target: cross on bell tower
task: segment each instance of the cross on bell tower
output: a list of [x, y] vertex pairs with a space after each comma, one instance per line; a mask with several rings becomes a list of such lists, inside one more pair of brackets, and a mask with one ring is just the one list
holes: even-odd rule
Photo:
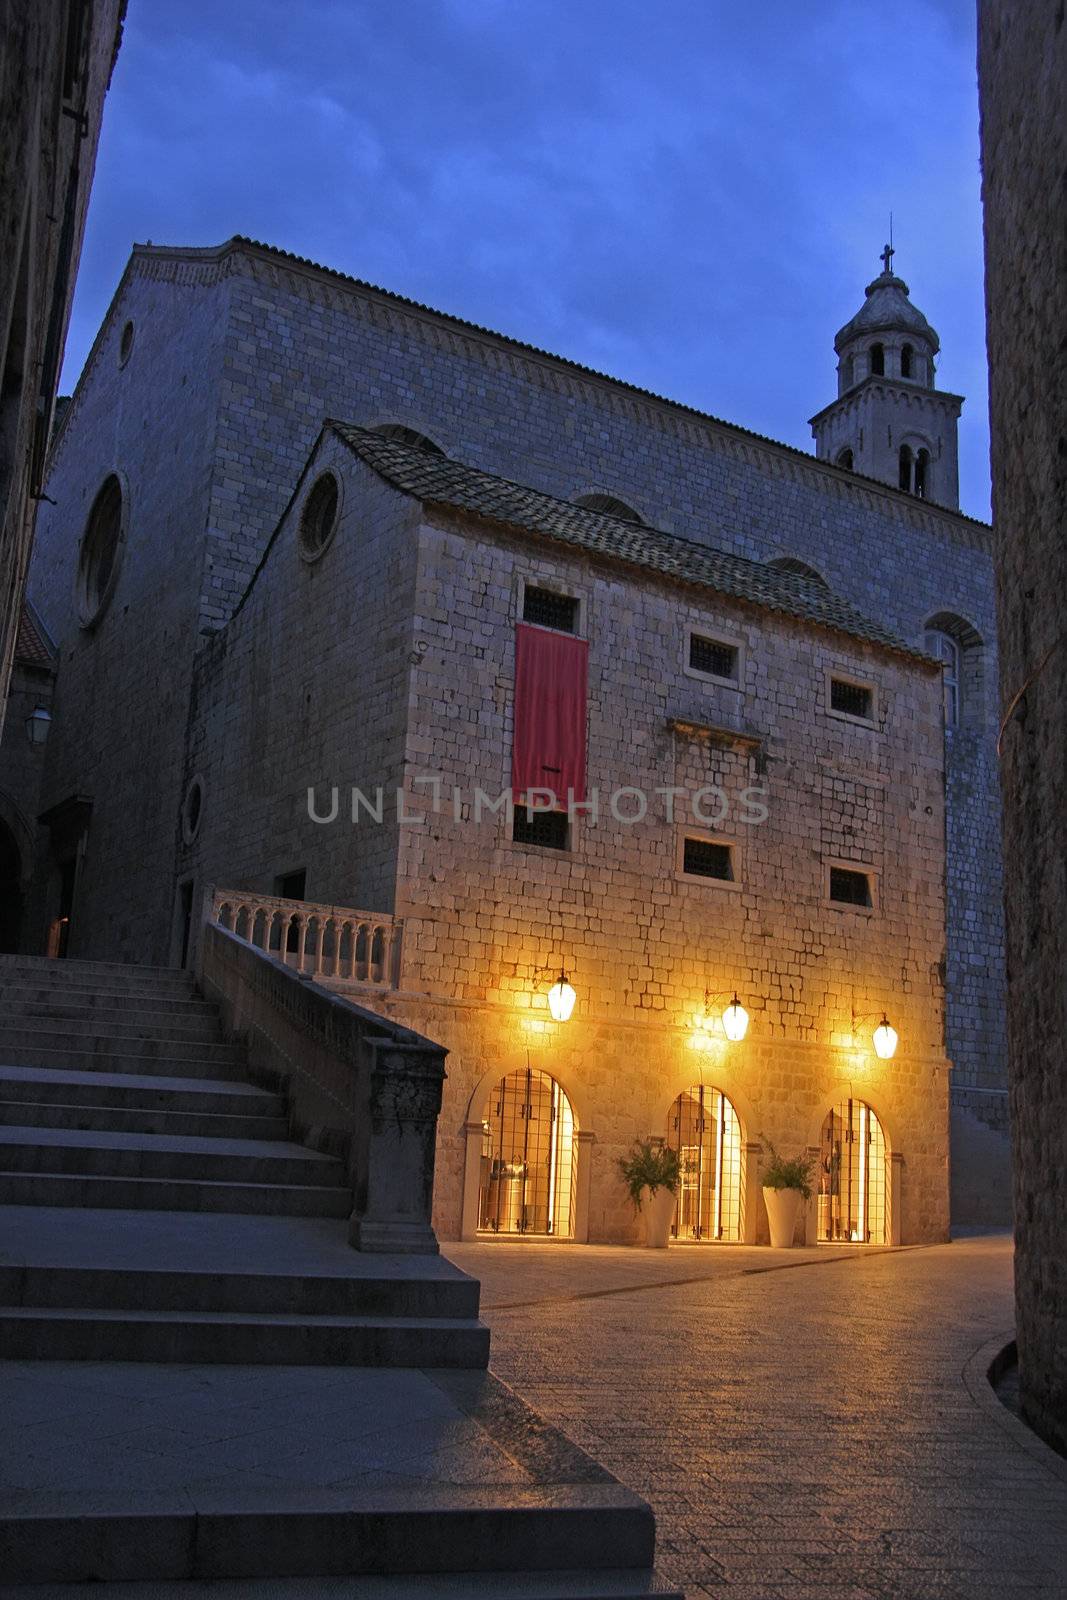
[[867, 287], [865, 304], [834, 338], [838, 361], [838, 398], [810, 419], [818, 458], [942, 506], [958, 510], [957, 425], [963, 397], [936, 390], [934, 360], [940, 349], [937, 333], [910, 300], [908, 286], [893, 271], [894, 248], [890, 238], [880, 255], [882, 271]]

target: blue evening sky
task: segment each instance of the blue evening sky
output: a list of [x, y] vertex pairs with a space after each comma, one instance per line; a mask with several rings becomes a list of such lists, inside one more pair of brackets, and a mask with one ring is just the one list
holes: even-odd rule
[[833, 333], [860, 305], [894, 213], [896, 266], [943, 340], [938, 384], [967, 396], [960, 429], [962, 509], [987, 518], [989, 498], [973, 0], [588, 0], [133, 0], [107, 109], [63, 381], [72, 387], [134, 240], [204, 246], [244, 232], [809, 450], [807, 419], [835, 394]]

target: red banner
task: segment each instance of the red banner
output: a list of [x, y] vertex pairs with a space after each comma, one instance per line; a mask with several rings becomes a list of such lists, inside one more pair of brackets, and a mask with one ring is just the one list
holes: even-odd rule
[[586, 800], [586, 737], [588, 665], [588, 641], [525, 624], [516, 625], [516, 653], [512, 787], [515, 799], [533, 789], [552, 790], [562, 809], [567, 803], [569, 790], [576, 802]]

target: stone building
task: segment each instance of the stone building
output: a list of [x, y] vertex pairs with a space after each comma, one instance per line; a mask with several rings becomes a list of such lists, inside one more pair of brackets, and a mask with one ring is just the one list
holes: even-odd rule
[[[947, 776], [945, 889], [927, 837], [942, 803], [926, 797], [909, 845], [890, 774], [914, 796], [931, 754], [920, 740], [907, 763], [896, 736], [880, 741], [876, 783], [864, 784], [855, 746], [828, 754], [818, 730], [793, 722], [788, 737], [840, 765], [842, 820], [880, 859], [892, 846], [905, 877], [925, 862], [929, 906], [946, 899], [947, 935], [935, 950], [925, 924], [909, 957], [895, 948], [882, 915], [855, 919], [884, 939], [845, 1008], [845, 981], [818, 981], [816, 1003], [786, 956], [779, 976], [756, 960], [744, 963], [755, 1004], [774, 1003], [763, 1045], [795, 1035], [797, 1048], [827, 1049], [873, 1006], [915, 1007], [905, 1034], [923, 1063], [951, 1059], [958, 1127], [1003, 1123], [1001, 947], [990, 687], [996, 668], [988, 528], [960, 514], [955, 503], [955, 398], [932, 388], [936, 337], [888, 269], [875, 284], [879, 323], [841, 345], [857, 359], [862, 340], [881, 343], [892, 381], [852, 368], [864, 430], [909, 412], [908, 442], [932, 459], [901, 489], [899, 456], [853, 459], [853, 468], [806, 454], [267, 247], [238, 239], [211, 250], [136, 247], [53, 450], [31, 592], [61, 651], [54, 720], [36, 812], [44, 819], [29, 938], [41, 947], [73, 877], [70, 953], [159, 962], [181, 958], [206, 874], [227, 887], [339, 904], [403, 921], [404, 974], [432, 954], [404, 897], [418, 881], [402, 828], [379, 827], [360, 855], [351, 828], [324, 846], [304, 813], [309, 761], [322, 784], [402, 785], [426, 735], [400, 756], [410, 716], [395, 694], [396, 630], [342, 591], [317, 622], [300, 606], [330, 584], [328, 559], [308, 564], [263, 617], [287, 512], [327, 416], [421, 447], [425, 471], [442, 458], [585, 511], [604, 518], [639, 553], [667, 543], [684, 560], [743, 559], [762, 575], [757, 608], [790, 584], [864, 625], [854, 657], [838, 642], [837, 668], [878, 700], [867, 653], [882, 641], [888, 698], [924, 726], [922, 656], [940, 658], [946, 731], [936, 739], [936, 769]], [[799, 637], [764, 629], [768, 658], [753, 653], [729, 607], [721, 645], [746, 663], [758, 701], [718, 683], [716, 715], [697, 715], [692, 677], [682, 672], [677, 712], [664, 688], [628, 729], [671, 744], [675, 767], [728, 760], [698, 727], [722, 725], [736, 741], [730, 761], [754, 760], [794, 709], [767, 698], [765, 681], [783, 666], [801, 673]], [[673, 621], [619, 577], [620, 647], [635, 672], [661, 635], [700, 624], [677, 602]], [[643, 1012], [692, 1010], [692, 993], [728, 980], [719, 970], [703, 985], [675, 927], [670, 963], [686, 974], [669, 1002], [612, 975], [610, 991], [641, 1027]], [[211, 817], [224, 782], [211, 764], [253, 727], [260, 731], [242, 768], [242, 802]], [[205, 721], [205, 704], [228, 680], [221, 664], [257, 617], [257, 667]], [[842, 920], [821, 901], [809, 928], [763, 916], [761, 937], [799, 948]], [[569, 902], [590, 915], [604, 890], [593, 853]], [[326, 770], [327, 728], [348, 716], [348, 772]], [[346, 503], [358, 453], [335, 431], [317, 445], [346, 453], [338, 491]], [[456, 1123], [443, 1130], [442, 1169], [457, 1173], [468, 1157]], [[411, 492], [381, 489], [381, 517], [412, 520]], [[944, 1225], [931, 1198], [903, 1225], [927, 1238]], [[743, 888], [711, 891], [718, 905], [760, 915]], [[794, 1142], [810, 1137], [795, 1102], [793, 1120], [762, 1129]], [[203, 808], [203, 863], [186, 853], [191, 818]], [[440, 578], [456, 593], [463, 551], [439, 557]], [[473, 719], [458, 700], [440, 699], [435, 712], [448, 725]], [[939, 1138], [932, 1100], [914, 1126], [918, 1140]], [[475, 662], [494, 653], [473, 622], [464, 632]], [[550, 845], [535, 854], [537, 882], [560, 870]], [[611, 1234], [623, 1226], [608, 1206], [594, 1226]], [[562, 567], [554, 583], [590, 583], [580, 569]], [[408, 647], [430, 651], [439, 616]], [[812, 678], [813, 645], [801, 701], [814, 716]], [[283, 750], [266, 734], [276, 722], [290, 729]], [[913, 379], [894, 368], [910, 341]], [[676, 909], [693, 891], [674, 874]], [[512, 630], [515, 615], [501, 609], [491, 626]], [[943, 1038], [932, 1024], [946, 994]], [[298, 738], [301, 717], [322, 735]], [[592, 1016], [579, 1005], [575, 1039]], [[816, 426], [851, 427], [846, 414]], [[610, 1118], [595, 1133], [610, 1148]], [[506, 668], [493, 691], [506, 700]], [[887, 328], [885, 301], [902, 325]]]
[[[225, 898], [227, 920], [275, 911], [269, 891], [298, 870], [313, 901], [380, 908], [381, 952], [351, 950], [379, 987], [364, 1002], [450, 1049], [438, 1148], [435, 1222], [443, 1238], [519, 1228], [581, 1240], [627, 1240], [635, 1227], [615, 1159], [649, 1133], [679, 1144], [692, 1161], [679, 1219], [680, 1236], [754, 1241], [761, 1236], [760, 1141], [819, 1152], [825, 1191], [808, 1218], [812, 1236], [936, 1240], [947, 1232], [948, 1065], [943, 1050], [944, 843], [940, 674], [935, 664], [810, 580], [635, 526], [348, 425], [327, 426], [239, 612], [198, 657], [188, 746], [181, 882], [238, 882], [269, 895]], [[589, 689], [579, 708], [589, 781], [569, 809], [548, 799], [557, 750], [545, 730], [545, 811], [497, 806], [501, 795], [530, 792], [512, 764], [523, 737], [523, 680], [556, 645], [579, 661]], [[287, 905], [273, 931], [277, 949], [318, 942], [307, 913]], [[562, 972], [577, 996], [573, 1016], [555, 1022], [547, 998]], [[743, 1039], [729, 1044], [721, 1017], [736, 994], [751, 1019]], [[896, 1056], [880, 1061], [871, 1040], [884, 1012], [901, 1038]], [[314, 669], [298, 668], [278, 640], [314, 638]]]
[[47, 448], [105, 97], [120, 40], [126, 0], [9, 0], [4, 9], [3, 47], [0, 56], [0, 237], [5, 242], [0, 263], [0, 722], [2, 726], [33, 534], [34, 512], [43, 481]]
[[55, 649], [28, 601], [23, 601], [19, 627], [15, 641], [6, 716], [0, 732], [0, 953], [14, 953], [24, 947], [24, 923], [35, 860], [36, 818], [34, 807], [40, 789], [51, 710], [55, 670]]
[[1062, 9], [1030, 1], [982, 0], [978, 12], [993, 492], [996, 521], [998, 609], [1002, 639], [1001, 692], [1004, 725], [1000, 741], [1005, 844], [1011, 1109], [1015, 1142], [1016, 1296], [1020, 1389], [1024, 1410], [1037, 1429], [1062, 1452], [1067, 1452], [1067, 1087], [1063, 1043], [1067, 1026], [1067, 890], [1067, 664], [1063, 599], [1067, 584], [1067, 393], [1062, 355], [1067, 318], [1067, 254], [1060, 201], [1067, 162], [1067, 36]]

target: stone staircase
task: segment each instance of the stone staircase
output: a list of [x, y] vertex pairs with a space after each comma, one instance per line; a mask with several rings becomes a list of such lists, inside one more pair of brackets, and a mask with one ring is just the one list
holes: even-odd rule
[[425, 1594], [461, 1592], [557, 1597], [659, 1594], [649, 1575], [654, 1533], [650, 1510], [486, 1372], [490, 1334], [478, 1318], [479, 1284], [441, 1257], [361, 1255], [346, 1242], [352, 1199], [343, 1163], [289, 1140], [284, 1094], [248, 1082], [241, 1049], [223, 1037], [216, 1012], [182, 971], [0, 957], [0, 1402], [15, 1418], [0, 1467], [0, 1567], [8, 1582], [60, 1585], [109, 1580], [193, 1587], [221, 1579], [294, 1580], [344, 1574], [350, 1596]]

